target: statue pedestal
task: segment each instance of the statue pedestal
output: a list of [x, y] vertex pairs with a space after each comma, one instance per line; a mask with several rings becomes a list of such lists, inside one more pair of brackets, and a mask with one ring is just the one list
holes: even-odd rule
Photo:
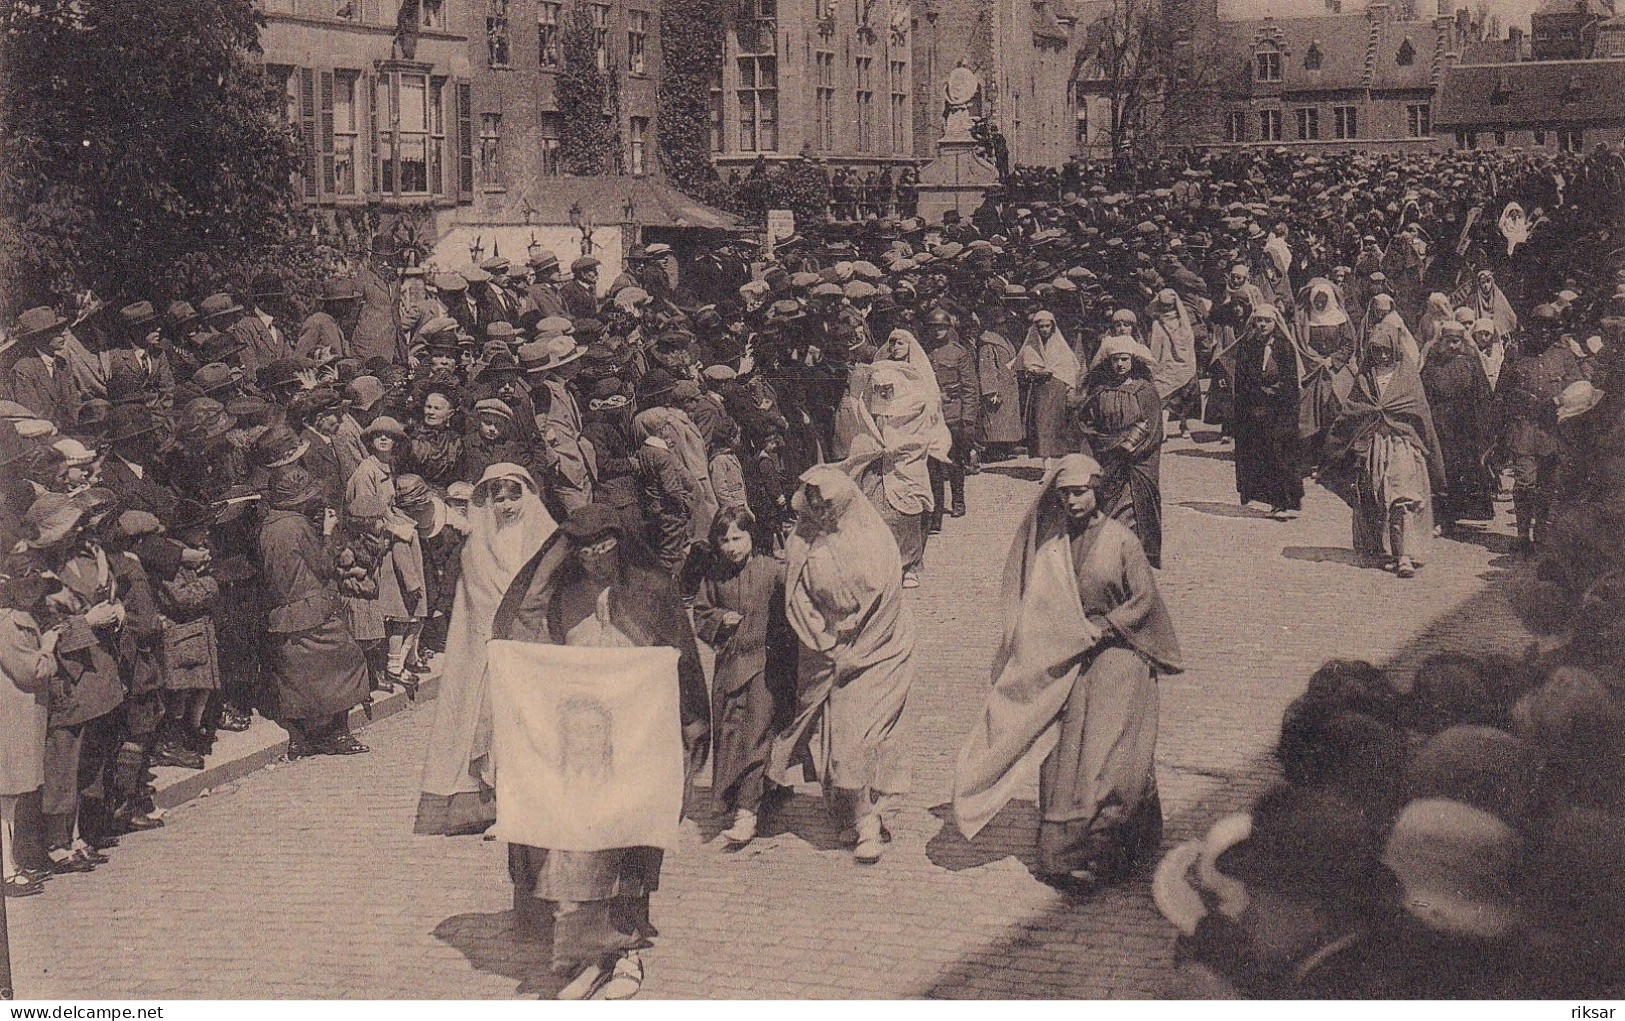
[[997, 170], [977, 153], [977, 143], [972, 139], [956, 140], [945, 138], [937, 143], [938, 156], [920, 170], [918, 186], [918, 214], [928, 224], [940, 224], [946, 211], [952, 209], [957, 210], [962, 218], [968, 218], [971, 212], [980, 205], [986, 189], [999, 183]]

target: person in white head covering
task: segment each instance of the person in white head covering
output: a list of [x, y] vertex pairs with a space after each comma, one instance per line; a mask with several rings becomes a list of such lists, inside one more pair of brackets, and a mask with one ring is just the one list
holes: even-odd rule
[[1356, 331], [1336, 286], [1327, 278], [1317, 277], [1310, 280], [1301, 293], [1295, 320], [1297, 348], [1301, 360], [1302, 392], [1299, 423], [1306, 463], [1314, 463], [1328, 427], [1335, 418], [1353, 385], [1357, 369], [1354, 360], [1357, 343]]
[[1028, 404], [1028, 433], [1032, 455], [1043, 457], [1060, 456], [1072, 451], [1075, 444], [1068, 425], [1067, 409], [1069, 400], [1080, 380], [1081, 364], [1067, 339], [1061, 332], [1054, 314], [1046, 309], [1033, 314], [1020, 353], [1021, 370], [1031, 380]]
[[1303, 495], [1300, 446], [1301, 359], [1297, 345], [1278, 309], [1266, 303], [1253, 309], [1249, 323], [1236, 345], [1235, 403], [1235, 465], [1237, 492], [1243, 504], [1256, 501], [1268, 505], [1271, 518], [1283, 521], [1300, 511]]
[[1114, 333], [1102, 339], [1074, 409], [1085, 446], [1104, 467], [1098, 490], [1103, 511], [1138, 534], [1152, 567], [1160, 567], [1162, 542], [1160, 476], [1160, 455], [1164, 435], [1161, 403], [1152, 376], [1156, 362], [1150, 352], [1130, 335]]
[[1189, 437], [1188, 420], [1200, 413], [1201, 396], [1197, 378], [1196, 339], [1194, 318], [1185, 303], [1172, 288], [1163, 288], [1146, 310], [1146, 331], [1147, 345], [1157, 362], [1153, 375], [1158, 393], [1172, 421], [1177, 422], [1181, 437]]
[[1157, 675], [1182, 672], [1182, 656], [1173, 626], [1140, 543], [1132, 532], [1107, 516], [1097, 494], [1102, 476], [1101, 464], [1084, 454], [1072, 454], [1051, 464], [1038, 497], [1018, 529], [1006, 563], [1002, 595], [1003, 632], [992, 666], [993, 684], [983, 718], [968, 736], [958, 756], [954, 787], [955, 820], [962, 834], [970, 840], [1009, 802], [1039, 762], [1038, 874], [1046, 881], [1079, 894], [1124, 877], [1160, 843], [1162, 820], [1153, 767], [1158, 723]]
[[527, 470], [510, 462], [488, 466], [475, 488], [468, 513], [470, 530], [462, 550], [439, 695], [424, 768], [422, 789], [414, 833], [450, 835], [481, 832], [495, 820], [494, 783], [491, 755], [492, 727], [486, 647], [496, 609], [514, 576], [556, 530], [556, 523], [541, 501], [536, 482]]
[[901, 564], [893, 535], [853, 480], [837, 466], [825, 465], [807, 470], [793, 504], [800, 517], [786, 547], [785, 614], [804, 647], [799, 676], [800, 706], [795, 722], [776, 741], [767, 778], [783, 785], [791, 768], [811, 764], [820, 775], [831, 810], [858, 862], [871, 863], [882, 855], [889, 821], [912, 786], [904, 719], [905, 706], [914, 677], [915, 627], [901, 588]]

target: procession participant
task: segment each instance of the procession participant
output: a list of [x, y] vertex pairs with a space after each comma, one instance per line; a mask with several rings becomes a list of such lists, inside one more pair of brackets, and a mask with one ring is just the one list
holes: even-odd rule
[[493, 764], [491, 754], [491, 713], [486, 647], [497, 608], [517, 572], [536, 554], [558, 526], [541, 502], [537, 485], [528, 471], [514, 463], [497, 463], [485, 469], [474, 488], [468, 517], [469, 533], [462, 546], [439, 695], [427, 753], [414, 833], [454, 835], [483, 832], [495, 819]]
[[1103, 512], [1137, 533], [1152, 567], [1161, 567], [1162, 529], [1161, 525], [1160, 456], [1164, 437], [1162, 409], [1152, 377], [1155, 363], [1149, 351], [1126, 333], [1115, 333], [1104, 338], [1076, 399], [1074, 412], [1085, 446], [1104, 467], [1098, 491]]
[[1493, 321], [1502, 340], [1509, 340], [1515, 336], [1519, 322], [1518, 316], [1496, 281], [1492, 270], [1485, 268], [1477, 271], [1473, 284], [1468, 284], [1455, 296], [1454, 304], [1472, 308], [1477, 319], [1487, 319]]
[[42, 418], [60, 426], [74, 422], [83, 395], [68, 368], [64, 355], [68, 323], [51, 308], [42, 306], [29, 309], [18, 318], [11, 334], [23, 352], [8, 369], [6, 383], [6, 397]]
[[1299, 431], [1303, 441], [1302, 451], [1305, 464], [1316, 464], [1325, 432], [1335, 418], [1353, 384], [1357, 368], [1354, 361], [1357, 344], [1355, 330], [1334, 284], [1325, 278], [1317, 277], [1310, 280], [1301, 291], [1294, 323], [1298, 353], [1303, 363], [1300, 367], [1302, 399], [1299, 406]]
[[[678, 651], [676, 675], [687, 777], [691, 777], [705, 757], [710, 729], [704, 674], [693, 634], [674, 583], [612, 511], [596, 504], [574, 509], [553, 538], [521, 568], [499, 606], [490, 632], [494, 640], [583, 647], [669, 647]], [[650, 895], [658, 886], [664, 851], [651, 847], [627, 847], [590, 851], [576, 851], [509, 843], [509, 874], [514, 884], [515, 907], [523, 917], [540, 909], [550, 915], [553, 971], [569, 980], [558, 994], [559, 999], [624, 998], [635, 994], [643, 978], [641, 951], [657, 933], [649, 917]], [[500, 758], [494, 763], [498, 773], [505, 767]]]
[[961, 340], [952, 318], [947, 312], [937, 308], [926, 319], [928, 359], [940, 394], [941, 415], [952, 439], [947, 460], [929, 459], [928, 464], [933, 495], [932, 530], [940, 532], [943, 513], [956, 518], [966, 515], [964, 483], [979, 423], [980, 387], [975, 356]]
[[1068, 408], [1076, 386], [1080, 383], [1081, 370], [1078, 357], [1060, 330], [1053, 312], [1041, 310], [1029, 317], [1030, 324], [1020, 351], [1022, 372], [1032, 380], [1027, 412], [1027, 429], [1031, 456], [1056, 457], [1072, 451], [1076, 441], [1069, 426]]
[[755, 551], [752, 536], [756, 523], [748, 508], [730, 505], [717, 514], [708, 537], [713, 554], [693, 607], [697, 636], [717, 650], [712, 682], [713, 806], [731, 825], [720, 835], [733, 845], [752, 841], [768, 790], [766, 773], [774, 736], [791, 723], [795, 710], [796, 637], [784, 615], [785, 566], [774, 557]]
[[1286, 520], [1301, 510], [1303, 487], [1300, 448], [1301, 354], [1278, 310], [1269, 304], [1254, 308], [1246, 331], [1240, 336], [1236, 348], [1234, 437], [1236, 486], [1242, 505], [1256, 501], [1268, 505], [1271, 519]]
[[601, 262], [595, 256], [585, 255], [572, 261], [570, 268], [570, 279], [560, 285], [559, 292], [568, 317], [572, 319], [590, 318], [597, 314], [599, 304], [596, 289]]
[[[812, 764], [818, 771], [830, 812], [859, 863], [874, 863], [882, 856], [890, 822], [912, 787], [904, 712], [914, 676], [915, 627], [900, 586], [901, 564], [893, 535], [853, 480], [836, 466], [823, 465], [805, 471], [793, 505], [799, 517], [786, 548], [785, 614], [803, 644], [798, 672], [799, 707], [795, 722], [776, 739], [768, 772], [770, 782], [785, 784], [791, 767]], [[820, 736], [820, 752], [811, 748], [815, 733]]]
[[1201, 393], [1197, 377], [1195, 321], [1188, 306], [1172, 288], [1164, 288], [1158, 292], [1153, 302], [1146, 309], [1146, 345], [1155, 362], [1153, 377], [1159, 398], [1172, 421], [1177, 422], [1180, 438], [1190, 438], [1188, 419], [1200, 417]]
[[0, 865], [0, 890], [6, 898], [38, 895], [50, 873], [26, 867], [19, 853], [17, 822], [19, 802], [40, 789], [44, 780], [49, 691], [58, 669], [55, 650], [64, 630], [60, 627], [42, 628], [34, 615], [53, 583], [30, 565], [26, 558], [14, 557], [0, 563], [0, 732], [7, 736], [0, 750]]
[[1428, 300], [1416, 332], [1424, 367], [1428, 355], [1438, 340], [1440, 329], [1445, 322], [1455, 320], [1455, 309], [1446, 295], [1439, 292], [1433, 292], [1428, 296]]
[[1368, 564], [1379, 562], [1403, 578], [1413, 577], [1432, 532], [1432, 491], [1445, 489], [1443, 465], [1428, 403], [1417, 371], [1402, 360], [1391, 335], [1379, 334], [1368, 341], [1365, 363], [1341, 415], [1334, 421], [1327, 438], [1323, 482], [1352, 507], [1353, 548]]
[[994, 295], [990, 294], [979, 317], [983, 323], [976, 340], [977, 378], [980, 384], [981, 427], [978, 439], [986, 448], [987, 460], [1002, 460], [1011, 455], [1012, 448], [1024, 442], [1025, 436], [1020, 399], [1019, 353], [1007, 334], [1020, 331], [1019, 320]]
[[1420, 348], [1396, 306], [1394, 296], [1385, 293], [1374, 296], [1367, 311], [1366, 320], [1361, 331], [1360, 360], [1363, 367], [1365, 352], [1374, 342], [1385, 343], [1395, 349], [1401, 361], [1410, 367], [1413, 373], [1419, 373], [1422, 366]]
[[276, 696], [272, 717], [289, 733], [288, 758], [293, 759], [314, 754], [350, 755], [369, 751], [349, 733], [348, 712], [367, 699], [368, 673], [365, 656], [347, 628], [336, 584], [337, 569], [323, 535], [329, 509], [320, 502], [320, 484], [302, 469], [292, 465], [272, 476], [259, 535], [260, 569], [268, 612], [266, 666]]
[[1158, 720], [1157, 676], [1182, 672], [1180, 645], [1142, 548], [1132, 532], [1106, 515], [1097, 496], [1102, 467], [1086, 454], [1070, 454], [1048, 471], [1040, 492], [1017, 531], [1006, 562], [1002, 595], [1003, 629], [992, 667], [992, 687], [983, 719], [969, 734], [957, 758], [953, 801], [956, 826], [972, 840], [1012, 798], [1030, 773], [1023, 765], [1041, 757], [1037, 872], [1041, 879], [1079, 896], [1124, 878], [1158, 846], [1163, 826], [1154, 770]]
[[385, 640], [385, 674], [379, 680], [379, 689], [388, 691], [398, 684], [414, 695], [418, 680], [406, 670], [426, 613], [426, 594], [421, 544], [414, 523], [401, 512], [396, 502], [395, 463], [409, 439], [404, 429], [395, 419], [383, 415], [371, 422], [363, 433], [369, 453], [346, 482], [345, 514], [356, 527], [368, 531], [381, 542], [382, 554], [374, 570], [378, 594], [373, 606], [365, 609], [376, 613], [381, 629], [374, 625], [373, 612], [364, 612], [365, 621], [352, 617], [356, 641]]
[[1494, 517], [1493, 498], [1496, 491], [1496, 480], [1487, 465], [1493, 439], [1494, 396], [1479, 357], [1467, 350], [1468, 341], [1461, 325], [1452, 319], [1441, 326], [1438, 339], [1420, 376], [1438, 438], [1444, 473], [1444, 489], [1435, 494], [1435, 518], [1441, 529], [1454, 529], [1459, 521], [1489, 521]]
[[1235, 347], [1238, 339], [1249, 323], [1253, 309], [1268, 303], [1263, 294], [1250, 280], [1250, 271], [1246, 264], [1237, 262], [1232, 265], [1226, 277], [1223, 296], [1212, 312], [1210, 337], [1212, 346], [1208, 367], [1210, 385], [1203, 417], [1204, 423], [1221, 426], [1221, 439], [1233, 437], [1235, 362]]
[[1469, 327], [1471, 350], [1477, 355], [1492, 392], [1499, 393], [1499, 380], [1509, 352], [1494, 320], [1485, 318], [1473, 321]]

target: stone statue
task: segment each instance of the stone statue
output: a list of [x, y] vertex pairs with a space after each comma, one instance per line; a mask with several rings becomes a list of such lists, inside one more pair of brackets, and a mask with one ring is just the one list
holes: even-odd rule
[[982, 89], [979, 77], [970, 69], [962, 64], [950, 71], [944, 86], [944, 122], [943, 141], [972, 141], [973, 116], [970, 108]]

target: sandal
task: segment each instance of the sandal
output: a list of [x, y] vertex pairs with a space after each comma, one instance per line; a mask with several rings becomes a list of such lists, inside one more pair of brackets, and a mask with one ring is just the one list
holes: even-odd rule
[[353, 735], [342, 735], [320, 746], [318, 750], [318, 754], [337, 755], [352, 755], [370, 752], [370, 748], [356, 739]]
[[613, 975], [612, 968], [602, 961], [588, 963], [553, 997], [558, 1000], [589, 1000], [604, 987]]
[[635, 950], [622, 956], [615, 962], [608, 981], [602, 988], [598, 998], [605, 1000], [624, 1000], [632, 997], [640, 990], [644, 975], [641, 957]]
[[3, 896], [7, 898], [18, 898], [38, 895], [43, 892], [43, 885], [39, 881], [31, 880], [22, 871], [5, 878], [0, 887], [3, 891]]

